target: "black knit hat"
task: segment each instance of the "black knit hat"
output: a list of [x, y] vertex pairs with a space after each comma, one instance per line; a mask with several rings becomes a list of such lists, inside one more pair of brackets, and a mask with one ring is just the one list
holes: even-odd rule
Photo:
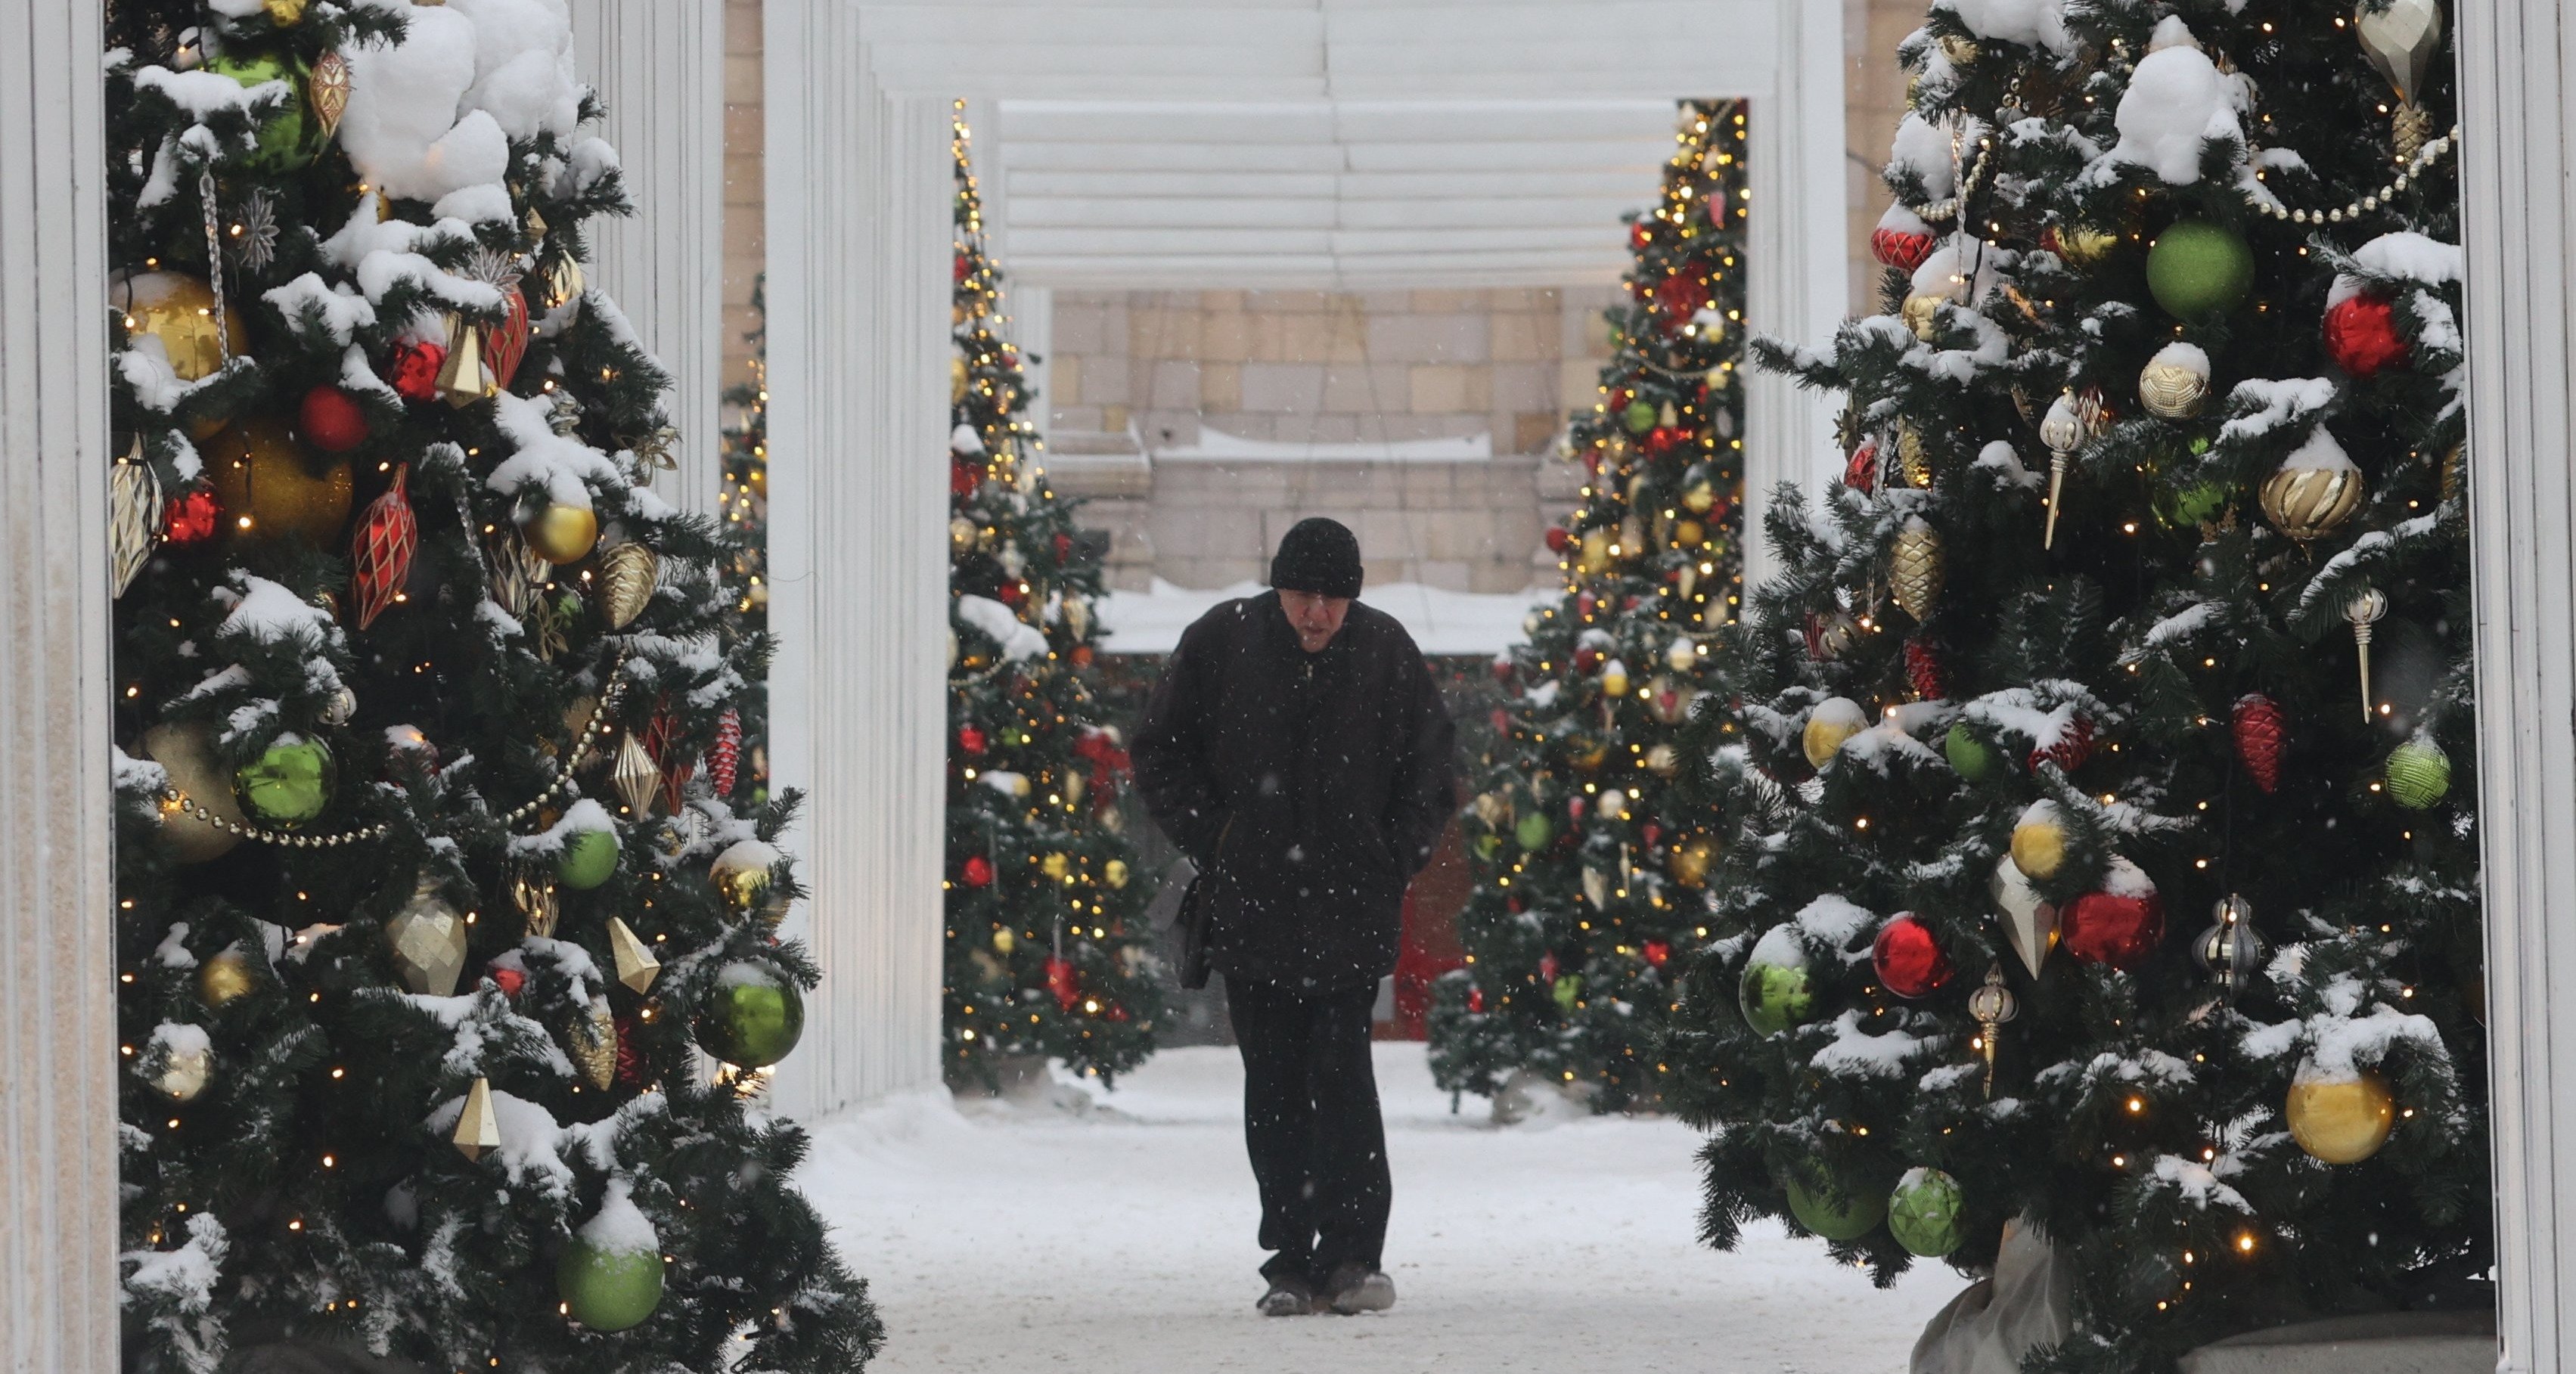
[[1309, 517], [1292, 526], [1281, 539], [1270, 567], [1270, 584], [1274, 589], [1310, 592], [1330, 597], [1357, 598], [1364, 582], [1357, 537], [1338, 521], [1322, 517]]

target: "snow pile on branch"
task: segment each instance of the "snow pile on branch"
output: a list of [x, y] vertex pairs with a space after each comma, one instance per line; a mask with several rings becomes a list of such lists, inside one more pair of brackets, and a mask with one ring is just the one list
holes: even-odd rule
[[626, 482], [608, 457], [575, 439], [555, 434], [541, 403], [503, 391], [494, 397], [496, 425], [515, 446], [517, 452], [494, 468], [486, 483], [492, 490], [515, 494], [532, 487], [542, 489], [549, 502], [586, 510], [592, 506], [588, 483], [595, 482], [609, 489], [622, 489]]
[[1015, 662], [1043, 656], [1048, 651], [1044, 634], [1020, 620], [1007, 606], [989, 598], [962, 594], [956, 601], [956, 617], [997, 642], [1006, 660]]
[[2246, 142], [2238, 115], [2250, 109], [2250, 85], [2241, 77], [2221, 73], [2211, 59], [2192, 42], [2177, 18], [2169, 18], [2157, 29], [2157, 40], [2166, 40], [2169, 30], [2180, 30], [2183, 40], [2158, 48], [2138, 63], [2114, 116], [2121, 138], [2108, 155], [2105, 164], [2129, 163], [2145, 166], [2167, 184], [2184, 185], [2200, 181], [2203, 144], [2215, 138], [2241, 146]]
[[1891, 144], [1890, 173], [1909, 173], [1920, 182], [1926, 195], [1936, 200], [1950, 196], [1955, 188], [1950, 134], [1916, 114], [1909, 113], [1900, 124]]
[[1949, 16], [1981, 38], [2041, 48], [2060, 57], [2071, 54], [2075, 46], [2066, 29], [2062, 0], [1936, 0], [1931, 12]]

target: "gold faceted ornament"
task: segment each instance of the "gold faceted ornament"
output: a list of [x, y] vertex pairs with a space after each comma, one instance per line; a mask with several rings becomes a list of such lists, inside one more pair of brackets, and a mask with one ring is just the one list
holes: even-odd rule
[[349, 102], [353, 88], [350, 64], [337, 50], [325, 52], [313, 62], [307, 82], [307, 97], [325, 140], [333, 138]]
[[513, 874], [511, 889], [514, 904], [521, 914], [526, 935], [539, 938], [553, 938], [560, 916], [560, 901], [553, 882], [543, 877], [535, 869], [527, 869]]
[[[211, 728], [201, 725], [162, 724], [146, 732], [141, 741], [144, 753], [165, 770], [167, 785], [216, 818], [236, 826], [248, 824], [238, 805], [228, 774], [216, 761], [211, 748]], [[165, 798], [160, 805], [163, 845], [182, 864], [202, 863], [224, 855], [239, 842], [239, 834], [185, 813], [177, 802]]]
[[2168, 361], [2158, 360], [2149, 363], [2140, 373], [2139, 390], [2141, 404], [2150, 414], [2167, 419], [2188, 419], [2200, 413], [2208, 388], [2208, 378], [2193, 368]]
[[661, 785], [660, 770], [634, 730], [623, 732], [620, 746], [611, 773], [611, 781], [631, 813], [639, 817], [651, 815], [651, 804]]
[[130, 454], [111, 468], [111, 535], [112, 596], [122, 597], [144, 566], [157, 542], [164, 503], [160, 483], [147, 462], [143, 461], [139, 436]]
[[2302, 1150], [2323, 1162], [2335, 1165], [2356, 1164], [2376, 1154], [2391, 1134], [2395, 1120], [2395, 1100], [2386, 1082], [2376, 1073], [2364, 1069], [2356, 1078], [2294, 1082], [2286, 1098], [2284, 1117], [2293, 1138]]
[[522, 523], [521, 532], [529, 549], [548, 563], [559, 566], [576, 562], [588, 555], [595, 546], [599, 532], [596, 515], [590, 508], [550, 502], [533, 518]]
[[292, 537], [317, 546], [330, 546], [346, 522], [355, 495], [350, 465], [340, 458], [309, 463], [284, 423], [270, 415], [244, 417], [221, 432], [203, 450], [207, 473], [228, 530], [235, 538], [255, 541]]
[[469, 1090], [450, 1138], [454, 1147], [470, 1161], [479, 1160], [485, 1152], [499, 1148], [501, 1137], [488, 1080], [478, 1076]]
[[1576, 569], [1578, 573], [1589, 576], [1603, 571], [1611, 566], [1612, 558], [1610, 551], [1613, 538], [1607, 529], [1595, 527], [1585, 531], [1581, 537]]
[[1588, 903], [1596, 910], [1606, 908], [1611, 898], [1612, 887], [1609, 875], [1601, 869], [1586, 866], [1581, 875], [1581, 889]]
[[515, 619], [524, 616], [535, 602], [538, 590], [546, 580], [549, 563], [533, 551], [517, 527], [505, 525], [494, 529], [485, 538], [490, 590], [494, 602]]
[[566, 1049], [587, 1082], [595, 1090], [606, 1091], [614, 1082], [618, 1037], [610, 1004], [604, 995], [593, 995], [585, 1012], [577, 1015], [566, 1029]]
[[634, 621], [648, 605], [658, 584], [659, 564], [655, 551], [640, 543], [627, 541], [608, 551], [600, 560], [600, 606], [612, 629], [623, 629]]
[[193, 382], [220, 370], [226, 360], [220, 317], [222, 308], [214, 291], [203, 278], [184, 273], [155, 271], [127, 275], [111, 283], [111, 305], [120, 311], [128, 335], [158, 338], [171, 369], [181, 382]]
[[2361, 471], [2351, 465], [2294, 467], [2287, 461], [2262, 484], [2259, 501], [2267, 518], [2286, 536], [2304, 545], [2329, 534], [2346, 522], [2358, 508], [2366, 491]]
[[435, 379], [437, 394], [453, 407], [462, 407], [498, 394], [498, 386], [483, 358], [482, 329], [460, 314], [449, 315], [447, 350]]
[[463, 916], [439, 894], [436, 884], [425, 876], [417, 880], [414, 895], [384, 929], [396, 967], [405, 985], [415, 994], [444, 997], [453, 995], [467, 954], [467, 926]]
[[198, 996], [207, 1008], [219, 1010], [252, 991], [257, 984], [246, 954], [229, 947], [207, 958], [198, 970]]
[[639, 995], [651, 987], [661, 968], [661, 963], [651, 950], [620, 917], [611, 916], [606, 924], [616, 976], [620, 983]]
[[1932, 463], [1921, 431], [1911, 421], [1900, 421], [1896, 433], [1901, 475], [1909, 486], [1919, 489], [1929, 488], [1933, 483]]
[[1672, 847], [1668, 854], [1667, 869], [1676, 882], [1687, 888], [1700, 888], [1705, 884], [1708, 873], [1716, 858], [1716, 848], [1708, 838], [1696, 836]]
[[748, 912], [762, 903], [771, 887], [773, 868], [783, 857], [775, 847], [757, 840], [742, 840], [727, 848], [711, 862], [708, 879], [729, 907], [738, 912]]
[[1896, 602], [1919, 623], [1927, 621], [1934, 610], [1945, 581], [1943, 545], [1937, 532], [1919, 516], [1909, 517], [1897, 534], [1892, 550], [1890, 584]]
[[586, 277], [578, 260], [570, 252], [557, 252], [553, 266], [546, 273], [548, 309], [558, 309], [579, 299], [586, 289]]
[[1901, 307], [1901, 319], [1919, 339], [1928, 343], [1934, 339], [1937, 325], [1936, 311], [1943, 305], [1949, 303], [1950, 298], [1943, 294], [1908, 295]]

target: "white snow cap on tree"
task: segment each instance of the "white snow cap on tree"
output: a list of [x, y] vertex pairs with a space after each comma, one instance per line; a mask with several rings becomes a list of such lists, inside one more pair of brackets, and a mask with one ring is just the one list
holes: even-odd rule
[[2066, 55], [2075, 50], [2065, 26], [2062, 0], [1936, 0], [1932, 12], [1951, 16], [1979, 37], [2042, 48], [2053, 54]]
[[2242, 146], [2245, 141], [2238, 115], [2250, 108], [2249, 82], [2226, 75], [2192, 42], [2178, 18], [2168, 18], [2155, 32], [2166, 44], [2138, 62], [2114, 118], [2122, 138], [2108, 156], [2111, 161], [2143, 164], [2169, 185], [2191, 184], [2201, 180], [2202, 146], [2208, 139], [2223, 139]]
[[616, 1176], [608, 1182], [599, 1212], [576, 1232], [579, 1238], [598, 1250], [612, 1254], [659, 1253], [660, 1247], [657, 1231], [631, 1200], [632, 1186], [628, 1179]]
[[962, 594], [957, 600], [956, 617], [997, 642], [1007, 660], [1018, 661], [1042, 656], [1048, 651], [1044, 634], [1023, 622], [1005, 605], [989, 598]]
[[509, 169], [508, 140], [548, 133], [569, 137], [577, 125], [581, 89], [574, 79], [569, 17], [562, 0], [458, 0], [403, 10], [408, 29], [400, 44], [356, 43], [342, 52], [351, 65], [351, 95], [337, 136], [363, 178], [390, 197], [434, 201], [436, 214], [476, 220], [515, 218], [503, 180]]
[[953, 429], [951, 439], [952, 453], [965, 456], [979, 456], [986, 452], [978, 431], [971, 424], [959, 423]]
[[2211, 374], [2211, 363], [2206, 351], [2195, 345], [2179, 341], [2165, 344], [2151, 359], [2151, 366], [2169, 366], [2182, 368], [2206, 382]]
[[1949, 196], [1954, 190], [1951, 138], [1947, 132], [1914, 113], [1908, 113], [1901, 122], [1891, 143], [1890, 169], [1909, 172], [1919, 179], [1927, 196], [1936, 200]]

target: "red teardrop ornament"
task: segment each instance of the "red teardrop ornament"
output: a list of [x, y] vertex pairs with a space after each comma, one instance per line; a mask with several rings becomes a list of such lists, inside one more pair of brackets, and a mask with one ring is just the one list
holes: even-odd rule
[[351, 543], [351, 585], [359, 629], [365, 630], [396, 601], [408, 576], [418, 544], [418, 522], [406, 495], [408, 464], [395, 468], [391, 484], [362, 514]]

